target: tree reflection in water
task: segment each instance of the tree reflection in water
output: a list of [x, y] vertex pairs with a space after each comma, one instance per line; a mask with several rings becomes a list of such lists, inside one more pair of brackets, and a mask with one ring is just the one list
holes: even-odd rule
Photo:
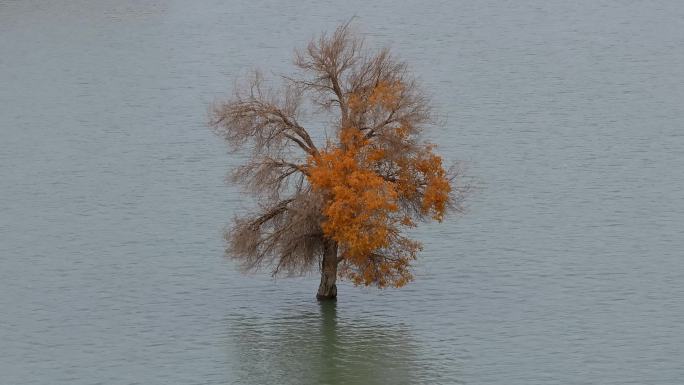
[[243, 384], [354, 385], [435, 383], [434, 372], [430, 376], [426, 361], [421, 362], [415, 345], [411, 340], [408, 330], [400, 325], [373, 324], [363, 320], [338, 318], [337, 305], [333, 300], [318, 304], [318, 311], [298, 312], [265, 321], [244, 318], [232, 324], [231, 349], [240, 356], [230, 358], [232, 368], [230, 376], [237, 384]]

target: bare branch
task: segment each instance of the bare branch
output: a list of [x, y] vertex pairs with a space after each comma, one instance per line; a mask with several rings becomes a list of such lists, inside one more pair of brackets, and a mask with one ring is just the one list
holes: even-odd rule
[[316, 155], [318, 151], [309, 134], [297, 121], [297, 116], [301, 98], [301, 92], [292, 87], [283, 89], [284, 96], [279, 98], [272, 95], [270, 91], [264, 90], [261, 77], [257, 72], [246, 88], [250, 91], [237, 90], [233, 100], [215, 107], [212, 113], [211, 125], [216, 133], [225, 138], [235, 149], [247, 141], [253, 141], [256, 153], [269, 152], [280, 149], [289, 142], [295, 144], [307, 154]]
[[322, 95], [322, 105], [329, 106], [331, 101], [339, 106], [341, 117], [341, 122], [346, 122], [348, 114], [348, 107], [346, 99], [347, 90], [343, 88], [344, 76], [358, 61], [363, 45], [363, 40], [352, 35], [349, 22], [336, 29], [332, 36], [323, 35], [318, 39], [310, 42], [304, 51], [295, 51], [294, 64], [312, 77], [310, 79], [294, 80], [293, 82], [305, 89], [314, 91]]

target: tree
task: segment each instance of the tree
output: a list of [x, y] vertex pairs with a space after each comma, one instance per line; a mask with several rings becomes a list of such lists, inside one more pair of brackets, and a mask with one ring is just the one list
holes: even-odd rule
[[[274, 273], [303, 274], [318, 267], [322, 274], [317, 299], [333, 299], [337, 296], [336, 278], [348, 278], [355, 284], [400, 287], [412, 280], [411, 265], [421, 248], [420, 243], [405, 236], [403, 231], [424, 220], [433, 219], [441, 222], [447, 212], [461, 212], [465, 189], [460, 184], [460, 174], [455, 166], [446, 170], [433, 144], [422, 139], [422, 131], [434, 122], [428, 100], [408, 70], [406, 63], [395, 58], [387, 48], [375, 51], [364, 48], [364, 40], [352, 33], [348, 22], [333, 33], [311, 41], [304, 50], [295, 52], [294, 63], [298, 70], [295, 76], [282, 76], [283, 84], [278, 90], [269, 87], [258, 72], [244, 86], [237, 88], [232, 99], [214, 107], [210, 124], [216, 134], [224, 138], [234, 151], [250, 149], [247, 162], [234, 170], [231, 178], [257, 197], [258, 207], [253, 214], [238, 218], [226, 233], [227, 253], [247, 270], [271, 265]], [[314, 133], [300, 123], [304, 118], [321, 125], [321, 114], [330, 121], [325, 140], [315, 140]]]

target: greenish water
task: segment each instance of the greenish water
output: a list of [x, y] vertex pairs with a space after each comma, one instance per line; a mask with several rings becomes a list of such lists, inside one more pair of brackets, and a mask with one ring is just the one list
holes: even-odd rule
[[238, 382], [250, 383], [256, 379], [266, 383], [279, 383], [284, 377], [288, 383], [308, 384], [415, 384], [419, 379], [432, 378], [436, 373], [429, 374], [429, 363], [421, 362], [417, 354], [415, 343], [406, 327], [376, 323], [361, 319], [345, 319], [344, 314], [338, 314], [336, 303], [322, 303], [317, 309], [297, 308], [280, 315], [278, 323], [270, 324], [259, 318], [235, 320], [232, 326], [236, 331], [234, 346], [240, 357], [233, 369]]
[[[428, 2], [236, 1], [0, 0], [0, 384], [557, 384], [680, 384], [684, 375], [684, 69], [684, 3], [677, 1], [438, 1]], [[323, 30], [329, 30], [352, 15], [371, 43], [389, 44], [410, 63], [432, 96], [445, 124], [430, 134], [447, 158], [464, 160], [480, 187], [463, 218], [422, 227], [414, 234], [426, 247], [416, 268], [416, 282], [400, 290], [360, 289], [341, 283], [338, 304], [320, 306], [314, 299], [317, 276], [272, 280], [267, 273], [243, 276], [222, 255], [222, 229], [236, 212], [250, 206], [223, 178], [234, 161], [205, 125], [209, 104], [230, 94], [233, 82], [254, 66], [277, 73], [289, 71], [292, 49]]]

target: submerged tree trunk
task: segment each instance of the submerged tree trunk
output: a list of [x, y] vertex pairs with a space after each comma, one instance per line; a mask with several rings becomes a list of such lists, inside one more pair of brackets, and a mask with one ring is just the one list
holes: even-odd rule
[[336, 299], [337, 293], [336, 283], [337, 271], [337, 242], [327, 239], [324, 242], [323, 258], [321, 266], [321, 279], [317, 295], [317, 300], [325, 300]]

